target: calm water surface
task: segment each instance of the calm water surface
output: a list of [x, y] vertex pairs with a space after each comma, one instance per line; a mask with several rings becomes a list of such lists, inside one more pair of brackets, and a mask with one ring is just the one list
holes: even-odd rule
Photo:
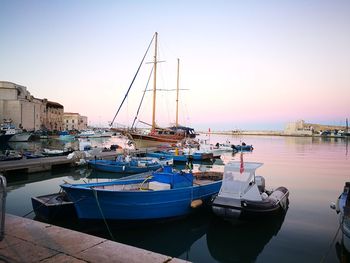
[[[337, 232], [339, 226], [336, 212], [330, 209], [330, 202], [335, 201], [342, 191], [345, 182], [350, 180], [350, 166], [349, 141], [342, 139], [248, 136], [241, 137], [233, 136], [210, 136], [211, 143], [230, 141], [237, 144], [243, 141], [254, 146], [254, 152], [244, 154], [244, 161], [255, 161], [265, 163], [256, 173], [265, 177], [267, 188], [287, 187], [290, 192], [290, 204], [286, 216], [269, 220], [254, 222], [243, 222], [239, 224], [232, 224], [215, 217], [209, 212], [202, 212], [182, 219], [163, 222], [132, 225], [110, 224], [111, 234], [102, 223], [77, 222], [73, 220], [69, 223], [59, 223], [63, 226], [111, 239], [112, 234], [116, 241], [172, 256], [197, 262], [339, 262], [341, 258], [349, 258], [341, 246], [341, 234]], [[8, 175], [9, 192], [7, 199], [7, 213], [34, 218], [30, 197], [59, 191], [59, 185], [65, 181], [73, 183], [108, 180], [109, 174], [92, 172], [85, 168], [63, 170], [27, 175]], [[94, 144], [106, 146], [114, 142], [107, 140], [96, 140]], [[226, 154], [224, 160], [239, 160], [239, 155]], [[200, 137], [208, 139], [208, 135]]]

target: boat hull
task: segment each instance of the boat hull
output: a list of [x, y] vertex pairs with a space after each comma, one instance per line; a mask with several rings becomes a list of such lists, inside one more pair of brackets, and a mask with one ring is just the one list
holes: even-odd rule
[[[67, 192], [70, 199], [74, 201], [77, 214], [80, 219], [97, 219], [120, 220], [148, 220], [169, 218], [183, 216], [192, 212], [191, 204], [193, 200], [200, 199], [205, 203], [209, 202], [214, 195], [217, 194], [221, 186], [221, 181], [217, 181], [207, 185], [188, 187], [175, 189], [151, 191], [121, 191], [95, 190], [86, 185], [82, 187], [65, 184], [60, 186]], [[138, 183], [142, 183], [143, 180], [139, 180]]]
[[150, 153], [147, 153], [148, 158], [149, 157], [162, 158], [173, 158], [173, 161], [176, 162], [188, 162], [191, 157], [193, 161], [203, 161], [213, 159], [213, 154], [209, 153], [195, 153], [190, 155], [188, 154], [184, 154], [178, 155], [170, 153], [164, 152], [154, 152]]
[[218, 216], [222, 217], [226, 219], [236, 219], [267, 216], [272, 216], [280, 213], [284, 213], [287, 211], [289, 203], [288, 199], [289, 195], [289, 191], [284, 187], [278, 187], [273, 193], [279, 193], [281, 198], [278, 201], [267, 198], [266, 200], [262, 201], [257, 201], [241, 200], [226, 198], [218, 196], [213, 200], [212, 207], [213, 212]]
[[185, 138], [183, 135], [146, 135], [134, 133], [130, 133], [129, 135], [134, 142], [137, 148], [157, 147], [158, 146], [166, 144], [174, 145], [180, 141], [181, 140]]
[[33, 209], [35, 213], [36, 217], [37, 217], [43, 220], [48, 221], [58, 220], [66, 218], [72, 218], [72, 216], [76, 216], [75, 208], [74, 203], [67, 199], [67, 197], [61, 193], [52, 194], [41, 196], [31, 198]]
[[106, 172], [119, 173], [131, 174], [142, 173], [149, 171], [154, 171], [162, 167], [159, 163], [149, 164], [146, 166], [142, 166], [132, 165], [129, 163], [123, 162], [125, 163], [119, 163], [115, 161], [105, 160], [90, 160], [92, 161], [88, 161], [89, 166], [93, 167], [92, 168], [97, 170]]
[[24, 142], [29, 141], [32, 135], [32, 133], [16, 133], [18, 134], [14, 134], [9, 140], [9, 142]]

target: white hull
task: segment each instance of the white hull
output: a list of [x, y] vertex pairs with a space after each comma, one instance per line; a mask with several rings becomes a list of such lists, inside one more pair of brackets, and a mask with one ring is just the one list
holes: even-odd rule
[[29, 140], [32, 134], [30, 133], [20, 133], [13, 135], [9, 140], [9, 142], [25, 142]]

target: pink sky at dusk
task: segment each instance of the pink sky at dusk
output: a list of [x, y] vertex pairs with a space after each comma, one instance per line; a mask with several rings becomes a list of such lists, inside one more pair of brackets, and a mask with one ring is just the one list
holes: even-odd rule
[[[206, 130], [210, 127], [217, 130], [234, 129], [275, 129], [282, 130], [287, 123], [301, 119], [310, 122], [344, 125], [346, 117], [350, 117], [350, 1], [251, 1], [247, 2], [207, 1], [149, 1], [142, 3], [123, 1], [18, 1], [1, 1], [0, 32], [2, 36], [0, 72], [0, 80], [13, 82], [26, 86], [33, 96], [62, 103], [66, 112], [77, 112], [88, 117], [91, 125], [106, 125], [113, 117], [129, 86], [144, 53], [155, 31], [159, 33], [159, 58], [166, 61], [159, 66], [158, 87], [164, 89], [176, 89], [176, 59], [180, 57], [180, 88], [187, 89], [180, 92], [180, 123], [199, 129]], [[151, 65], [144, 65], [127, 101], [115, 122], [126, 124], [132, 123]], [[159, 92], [157, 100], [157, 121], [159, 125], [167, 125], [175, 120], [175, 92]], [[151, 122], [151, 93], [148, 92], [140, 116], [141, 120]], [[146, 61], [153, 60], [150, 53]]]

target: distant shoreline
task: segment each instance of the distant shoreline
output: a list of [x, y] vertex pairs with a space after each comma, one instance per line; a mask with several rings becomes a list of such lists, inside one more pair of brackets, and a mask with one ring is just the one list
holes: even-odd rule
[[197, 133], [201, 134], [214, 135], [222, 135], [239, 136], [243, 135], [262, 136], [274, 136], [295, 137], [312, 137], [333, 138], [348, 138], [345, 136], [331, 136], [333, 135], [322, 136], [319, 134], [308, 135], [306, 134], [286, 134], [282, 131], [214, 131], [208, 132], [200, 131]]

